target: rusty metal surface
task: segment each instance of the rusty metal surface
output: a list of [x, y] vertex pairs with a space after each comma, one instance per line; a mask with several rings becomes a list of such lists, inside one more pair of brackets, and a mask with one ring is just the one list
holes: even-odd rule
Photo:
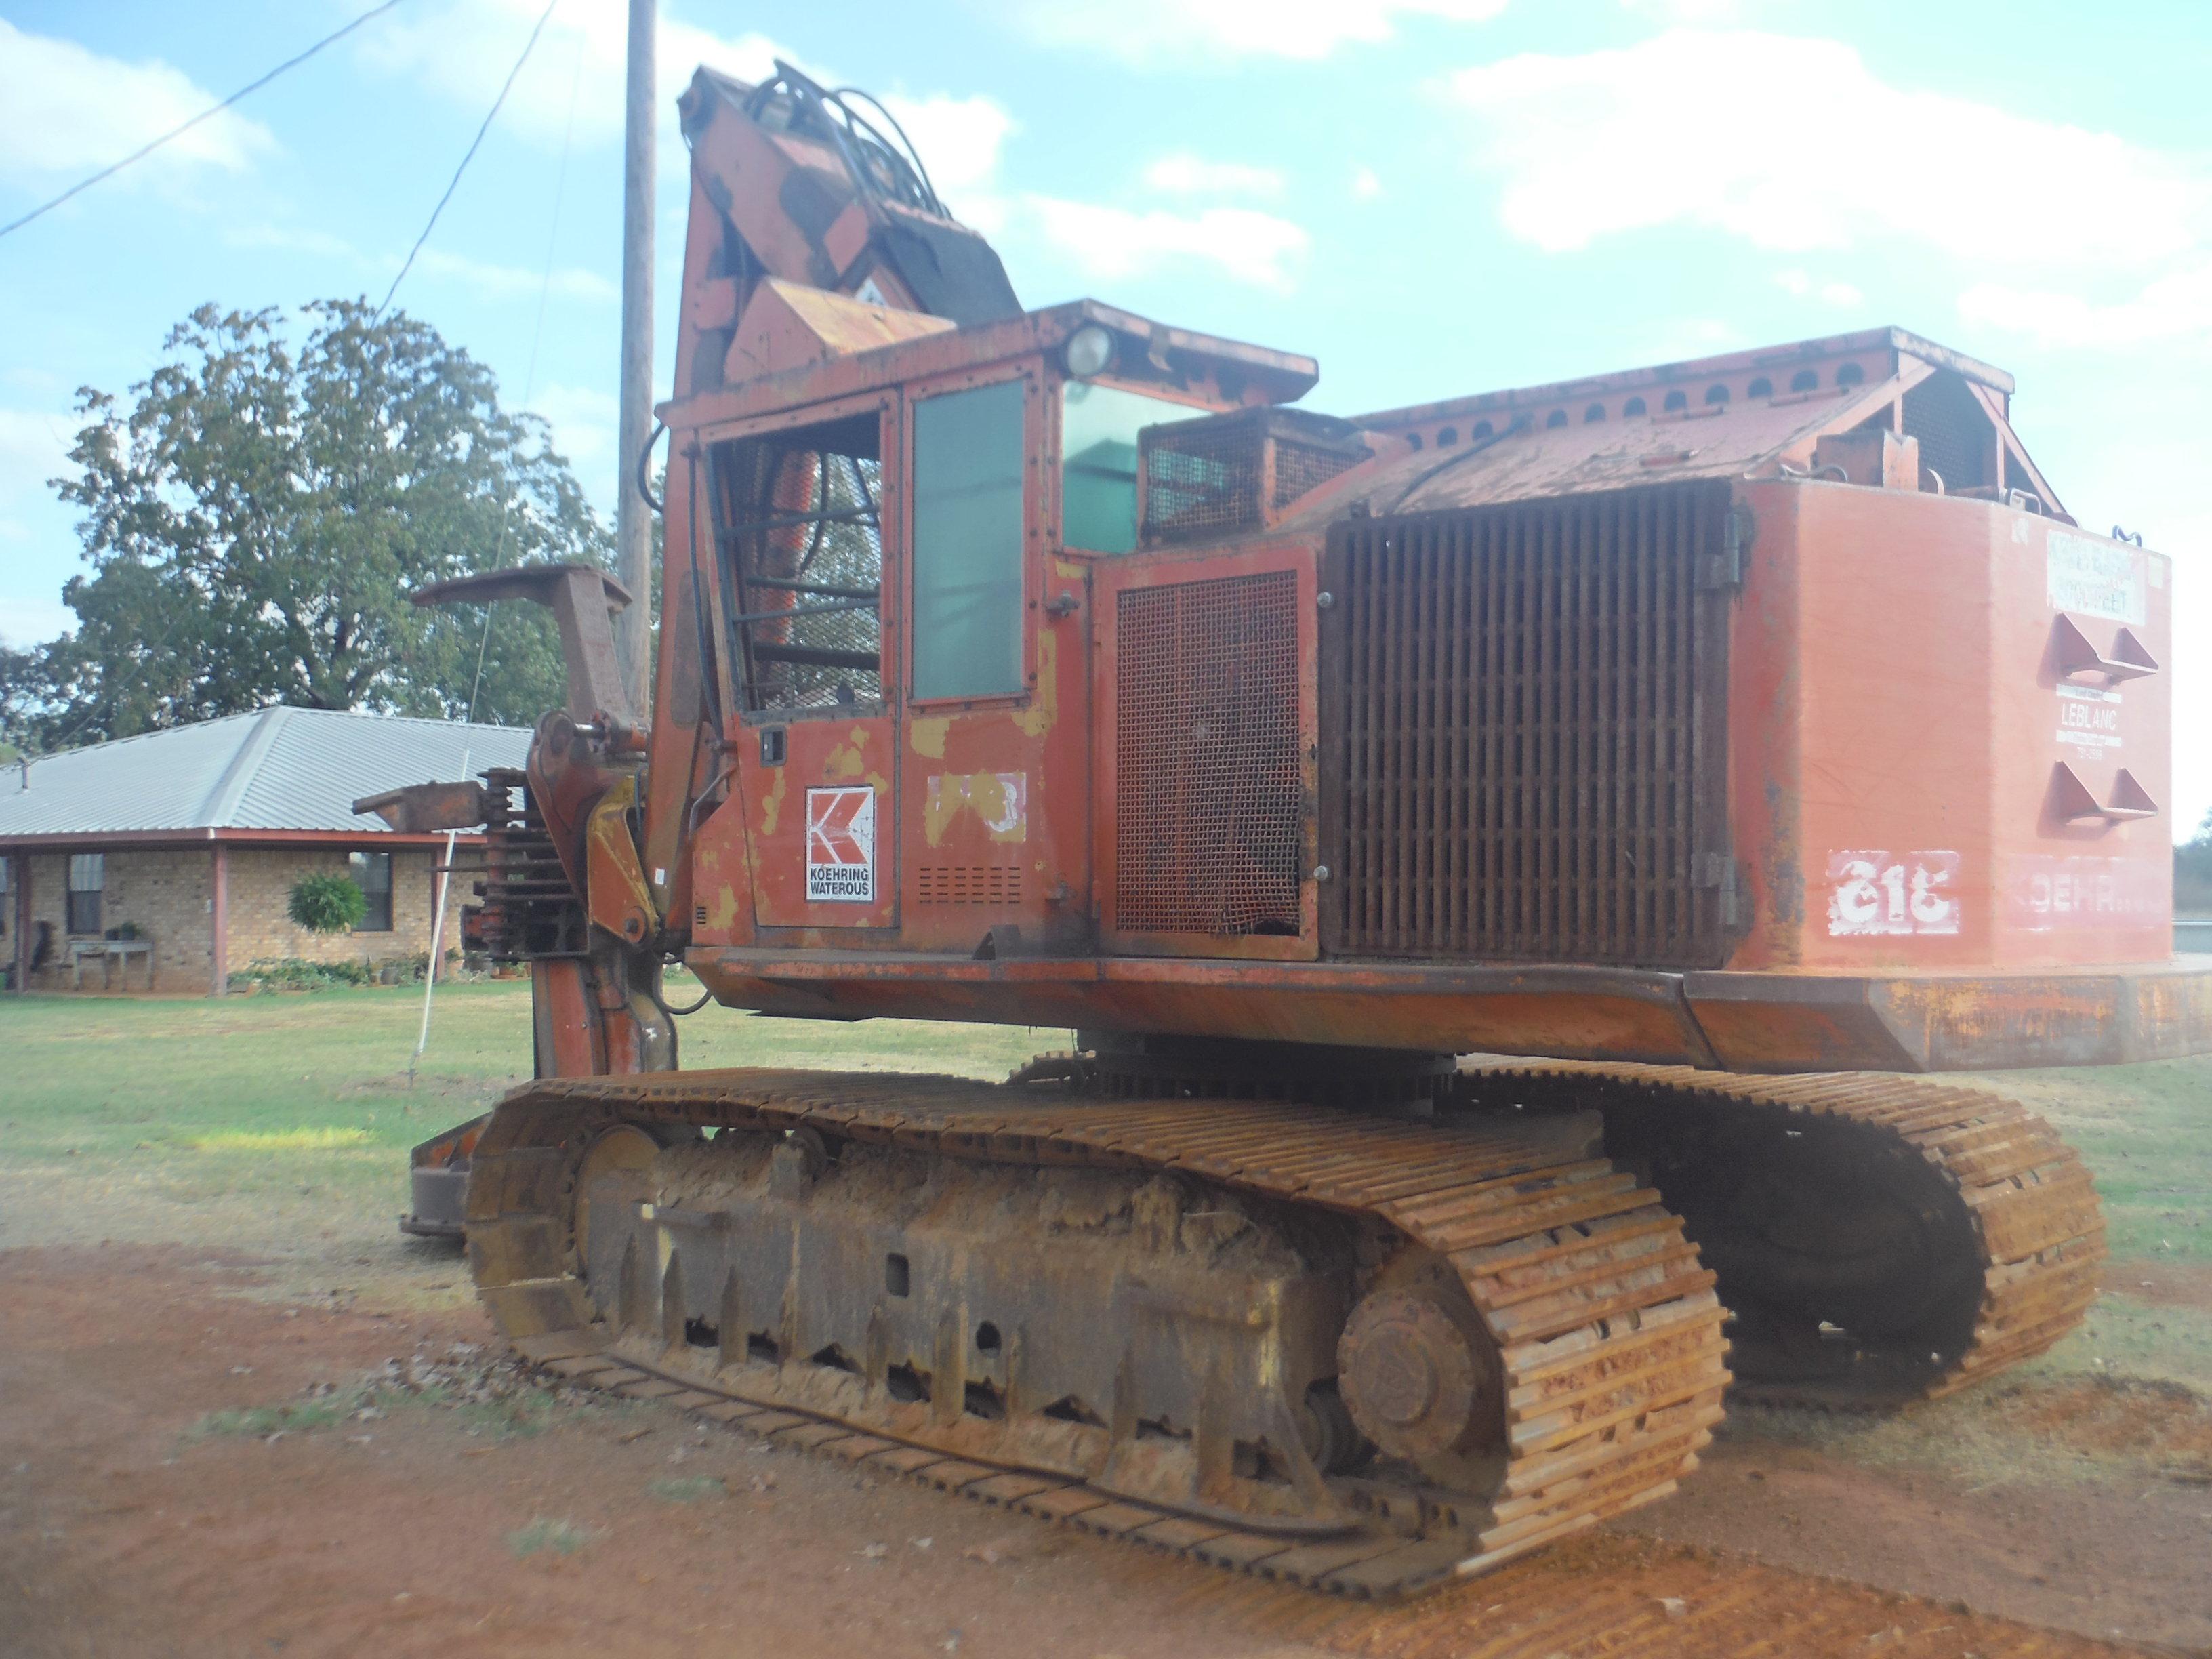
[[[1825, 1127], [1847, 1132], [1819, 1149], [1818, 1176], [1833, 1188], [1854, 1182], [1894, 1191], [1911, 1179], [1895, 1164], [1922, 1167], [1948, 1200], [1948, 1212], [1894, 1269], [1861, 1284], [1838, 1281], [1842, 1267], [1869, 1247], [1863, 1213], [1824, 1241], [1836, 1267], [1806, 1275], [1806, 1259], [1823, 1254], [1816, 1224], [1765, 1245], [1811, 1286], [1795, 1304], [1775, 1310], [1775, 1328], [1737, 1336], [1739, 1389], [1765, 1399], [1847, 1406], [1883, 1406], [1948, 1394], [2044, 1351], [2078, 1326], [2096, 1294], [2098, 1268], [2106, 1255], [2104, 1218], [2087, 1168], [2045, 1121], [2018, 1104], [1980, 1090], [1877, 1075], [1837, 1073], [1769, 1079], [1716, 1076], [1689, 1068], [1564, 1063], [1486, 1067], [1465, 1073], [1469, 1100], [1594, 1109], [1607, 1114], [1608, 1146], [1644, 1167], [1656, 1166], [1661, 1193], [1701, 1243], [1728, 1227], [1744, 1193], [1775, 1179], [1773, 1140], [1753, 1159], [1728, 1156], [1741, 1141], [1702, 1139], [1705, 1131], [1752, 1119], [1791, 1139]], [[1814, 1328], [1852, 1301], [1871, 1304], [1867, 1317], [1887, 1317], [1949, 1277], [1962, 1280], [1962, 1301], [1930, 1295], [1928, 1311], [1876, 1334]], [[1700, 1196], [1672, 1185], [1664, 1172], [1669, 1141], [1680, 1144]], [[1728, 1255], [1716, 1250], [1723, 1301], [1748, 1312], [1749, 1285], [1731, 1287]], [[1826, 1338], [1835, 1363], [1808, 1368], [1802, 1347]], [[1778, 1263], [1747, 1261], [1746, 1272], [1770, 1272]]]
[[489, 796], [483, 784], [472, 781], [450, 783], [430, 783], [410, 786], [356, 799], [351, 805], [356, 814], [374, 814], [400, 833], [422, 833], [446, 830], [468, 830], [481, 827], [490, 815]]
[[565, 658], [568, 711], [578, 721], [591, 721], [604, 714], [626, 720], [631, 718], [629, 698], [616, 660], [611, 614], [630, 605], [633, 597], [613, 575], [596, 567], [569, 562], [521, 565], [428, 584], [410, 595], [414, 604], [425, 607], [447, 604], [489, 605], [503, 599], [521, 599], [546, 605], [555, 611]]
[[1677, 485], [1456, 513], [1346, 521], [1333, 531], [1321, 580], [1333, 597], [1322, 630], [1322, 860], [1333, 872], [1323, 897], [1324, 946], [1347, 956], [1717, 967], [1729, 946], [1724, 922], [1727, 584], [1717, 579], [1729, 520], [1725, 485]]
[[[569, 1358], [623, 1386], [729, 1399], [732, 1413], [774, 1408], [746, 1368], [686, 1368], [667, 1352], [649, 1368], [604, 1353], [611, 1338], [577, 1277], [568, 1220], [577, 1162], [604, 1124], [657, 1123], [671, 1134], [700, 1127], [811, 1129], [844, 1140], [990, 1163], [1162, 1172], [1374, 1226], [1448, 1262], [1500, 1357], [1504, 1450], [1486, 1490], [1448, 1494], [1370, 1478], [1330, 1489], [1364, 1505], [1362, 1523], [1322, 1545], [1099, 1492], [1058, 1471], [1022, 1500], [1058, 1518], [1080, 1510], [1103, 1529], [1134, 1532], [1202, 1559], [1354, 1596], [1406, 1593], [1506, 1561], [1668, 1492], [1708, 1438], [1726, 1379], [1710, 1276], [1680, 1243], [1678, 1222], [1610, 1165], [1511, 1131], [1413, 1126], [1298, 1105], [1169, 1101], [1036, 1103], [1032, 1091], [941, 1079], [738, 1072], [540, 1082], [508, 1097], [478, 1147], [469, 1200], [471, 1260], [482, 1297], [505, 1333], [533, 1358]], [[966, 1485], [1010, 1471], [872, 1431], [858, 1437], [858, 1455], [958, 1469], [947, 1484]], [[788, 1415], [790, 1433], [826, 1414]]]

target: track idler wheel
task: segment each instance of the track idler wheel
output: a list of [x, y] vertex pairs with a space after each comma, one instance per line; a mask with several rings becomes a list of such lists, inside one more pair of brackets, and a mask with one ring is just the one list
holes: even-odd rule
[[1442, 1264], [1431, 1260], [1411, 1270], [1389, 1273], [1352, 1310], [1340, 1340], [1338, 1387], [1352, 1422], [1381, 1454], [1410, 1463], [1438, 1483], [1465, 1483], [1503, 1441], [1504, 1372], [1497, 1349], [1465, 1293]]

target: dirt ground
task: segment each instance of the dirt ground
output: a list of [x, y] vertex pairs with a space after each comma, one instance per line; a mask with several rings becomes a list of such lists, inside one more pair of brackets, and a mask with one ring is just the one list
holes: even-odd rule
[[[1865, 1467], [1755, 1413], [1729, 1432], [1684, 1492], [1597, 1538], [1407, 1610], [1366, 1611], [1217, 1573], [780, 1449], [653, 1405], [599, 1404], [539, 1389], [494, 1361], [488, 1325], [471, 1307], [419, 1315], [374, 1304], [396, 1288], [441, 1289], [459, 1265], [424, 1244], [394, 1245], [392, 1282], [349, 1297], [289, 1296], [287, 1273], [240, 1252], [86, 1244], [14, 1249], [0, 1258], [0, 1650], [27, 1656], [605, 1655], [614, 1653], [1115, 1656], [1669, 1652], [1998, 1654], [2095, 1650], [2052, 1630], [2187, 1649], [2211, 1644], [2212, 1419], [2186, 1395], [2022, 1384], [1984, 1408], [2063, 1449], [2165, 1457], [2124, 1482], [2008, 1484], [1997, 1502], [1954, 1477]], [[404, 1392], [428, 1369], [429, 1394]]]
[[[41, 1006], [0, 1036], [0, 1657], [319, 1656], [1372, 1656], [1374, 1659], [1583, 1659], [1583, 1656], [1980, 1656], [2212, 1649], [2212, 1263], [2204, 1248], [2204, 1074], [2143, 1073], [2096, 1097], [2061, 1078], [2041, 1102], [2086, 1148], [2123, 1249], [2082, 1333], [1988, 1387], [1890, 1419], [1740, 1408], [1680, 1492], [1582, 1539], [1405, 1609], [1357, 1607], [1098, 1540], [701, 1424], [667, 1407], [594, 1399], [502, 1358], [451, 1249], [400, 1238], [392, 1224], [407, 1140], [474, 1109], [505, 1080], [526, 1006], [489, 994], [441, 1012], [454, 1069], [405, 1091], [387, 1056], [413, 1033], [412, 1004], [368, 993], [285, 1009]], [[860, 1027], [793, 1063], [892, 1064], [916, 1034]], [[821, 1036], [757, 1023], [697, 1045], [708, 1063], [749, 1060]], [[999, 1076], [1026, 1035], [984, 1033], [926, 1063]]]

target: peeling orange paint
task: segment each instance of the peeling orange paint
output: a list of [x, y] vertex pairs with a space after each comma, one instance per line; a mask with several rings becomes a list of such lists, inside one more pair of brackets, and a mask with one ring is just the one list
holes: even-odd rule
[[709, 924], [716, 931], [727, 932], [734, 926], [737, 915], [738, 903], [733, 887], [726, 884], [714, 888], [710, 897], [708, 908]]
[[1030, 706], [1015, 712], [1012, 717], [1017, 728], [1028, 738], [1041, 738], [1049, 732], [1057, 723], [1058, 699], [1057, 637], [1051, 630], [1040, 631], [1037, 640], [1038, 662], [1038, 684]]
[[950, 717], [916, 717], [909, 722], [910, 744], [915, 753], [926, 757], [941, 760], [945, 755], [946, 738], [951, 722]]
[[832, 749], [823, 763], [823, 775], [829, 781], [843, 783], [861, 780], [867, 770], [862, 752], [869, 737], [866, 728], [855, 726], [850, 732], [848, 742]]
[[926, 787], [923, 822], [925, 839], [931, 847], [939, 847], [948, 827], [963, 812], [973, 811], [981, 821], [990, 841], [1002, 844], [1027, 841], [1027, 774], [1015, 772], [929, 775]]

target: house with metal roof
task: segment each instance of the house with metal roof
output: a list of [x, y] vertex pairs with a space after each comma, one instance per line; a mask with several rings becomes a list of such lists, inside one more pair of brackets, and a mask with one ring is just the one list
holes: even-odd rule
[[[532, 734], [516, 728], [279, 707], [89, 746], [0, 768], [0, 963], [12, 989], [125, 988], [222, 994], [232, 975], [258, 962], [297, 958], [398, 965], [422, 960], [430, 948], [445, 836], [402, 834], [350, 809], [353, 800], [412, 782], [464, 779], [493, 767], [521, 768]], [[289, 921], [289, 892], [303, 876], [321, 871], [347, 873], [361, 885], [368, 907], [362, 924], [345, 935], [314, 935]]]

